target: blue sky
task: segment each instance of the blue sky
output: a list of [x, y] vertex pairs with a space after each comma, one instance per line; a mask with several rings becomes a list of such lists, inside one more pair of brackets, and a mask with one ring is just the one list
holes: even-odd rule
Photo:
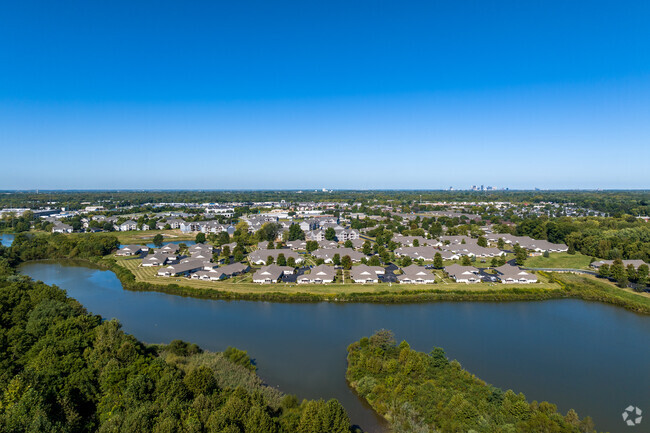
[[324, 1], [292, 2], [20, 2], [5, 3], [0, 17], [0, 141], [1, 152], [0, 189], [195, 188], [213, 189], [390, 188], [436, 189], [481, 184], [515, 188], [650, 188], [650, 18], [650, 2], [591, 1], [587, 2], [493, 2], [471, 1], [439, 2]]

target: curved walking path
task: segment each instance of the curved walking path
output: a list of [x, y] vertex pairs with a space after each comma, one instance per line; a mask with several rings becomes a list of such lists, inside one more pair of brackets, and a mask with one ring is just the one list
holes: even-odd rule
[[[527, 270], [535, 271], [558, 272], [565, 272], [578, 273], [596, 276], [599, 276], [597, 271], [588, 270], [582, 269], [558, 268], [537, 268], [521, 267], [522, 269]], [[634, 283], [628, 283], [627, 287], [636, 290], [638, 285]], [[610, 278], [607, 278], [608, 281], [616, 282]]]
[[595, 271], [582, 269], [562, 268], [539, 268], [521, 267], [522, 269], [527, 270], [537, 271], [556, 272], [568, 272], [585, 274], [597, 276], [599, 274]]

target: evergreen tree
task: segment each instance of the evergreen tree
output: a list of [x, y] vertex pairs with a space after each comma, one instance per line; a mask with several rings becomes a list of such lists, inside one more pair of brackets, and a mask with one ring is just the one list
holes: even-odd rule
[[636, 282], [637, 280], [637, 272], [635, 267], [631, 264], [629, 264], [626, 269], [627, 273], [627, 279], [631, 282]]
[[621, 259], [615, 259], [610, 267], [610, 277], [617, 281], [622, 281], [625, 276], [625, 270]]
[[637, 284], [639, 289], [643, 290], [647, 284], [648, 283], [649, 273], [649, 269], [648, 265], [644, 264], [641, 264], [637, 270]]
[[330, 433], [348, 433], [350, 430], [350, 420], [345, 410], [337, 400], [331, 399], [320, 409], [320, 415], [322, 419], [322, 431]]
[[434, 256], [434, 260], [433, 263], [434, 267], [438, 269], [442, 269], [443, 267], [443, 261], [441, 253], [437, 252]]
[[324, 406], [323, 401], [311, 401], [303, 404], [304, 408], [299, 422], [298, 433], [315, 433], [326, 432], [321, 428], [323, 427], [320, 412], [322, 406]]
[[244, 424], [246, 433], [275, 433], [279, 430], [277, 424], [269, 414], [266, 408], [259, 405], [253, 405], [246, 415]]
[[228, 245], [224, 245], [226, 246], [223, 246], [221, 253], [222, 256], [226, 258], [230, 257], [231, 253], [230, 248]]
[[527, 254], [525, 249], [521, 248], [519, 248], [516, 253], [515, 255], [515, 259], [516, 263], [519, 267], [524, 265], [527, 258]]
[[610, 269], [609, 265], [605, 263], [600, 266], [598, 270], [598, 275], [602, 277], [606, 278], [610, 276]]

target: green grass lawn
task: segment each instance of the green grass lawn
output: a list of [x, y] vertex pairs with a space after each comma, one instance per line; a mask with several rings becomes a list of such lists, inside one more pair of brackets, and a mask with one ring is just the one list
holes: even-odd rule
[[591, 257], [577, 253], [573, 255], [566, 253], [550, 253], [550, 257], [546, 258], [542, 256], [532, 257], [527, 258], [524, 266], [532, 268], [555, 268], [578, 269], [590, 269], [589, 265], [591, 261]]
[[116, 236], [122, 245], [131, 244], [142, 244], [151, 243], [154, 236], [158, 234], [163, 234], [164, 242], [190, 240], [194, 240], [196, 236], [196, 233], [186, 234], [177, 229], [173, 230], [160, 230], [140, 231], [110, 232], [110, 234]]
[[584, 292], [583, 299], [602, 301], [623, 306], [632, 310], [649, 314], [650, 310], [650, 294], [646, 293], [639, 293], [635, 292], [630, 289], [622, 289], [618, 287], [612, 282], [592, 276], [561, 273], [554, 276], [563, 283], [570, 285], [569, 289], [578, 292]]
[[[176, 284], [187, 287], [205, 289], [213, 289], [239, 293], [267, 293], [274, 292], [290, 294], [295, 293], [332, 294], [366, 293], [389, 292], [399, 292], [406, 290], [415, 292], [434, 289], [447, 291], [460, 290], [471, 292], [479, 292], [488, 289], [512, 289], [518, 285], [506, 285], [498, 283], [487, 283], [473, 284], [457, 283], [447, 277], [440, 271], [435, 271], [438, 278], [437, 284], [417, 285], [404, 285], [397, 283], [383, 283], [367, 284], [353, 283], [349, 277], [349, 271], [345, 272], [345, 282], [341, 282], [341, 274], [337, 276], [336, 282], [324, 285], [288, 283], [260, 284], [252, 283], [252, 274], [258, 267], [253, 267], [251, 272], [243, 275], [217, 282], [199, 280], [182, 277], [160, 277], [156, 275], [159, 267], [140, 267], [141, 260], [129, 258], [113, 256], [119, 265], [128, 269], [135, 275], [136, 280], [159, 285]], [[559, 288], [559, 284], [547, 282], [545, 278], [540, 278], [541, 283], [519, 287], [532, 288], [555, 289]]]

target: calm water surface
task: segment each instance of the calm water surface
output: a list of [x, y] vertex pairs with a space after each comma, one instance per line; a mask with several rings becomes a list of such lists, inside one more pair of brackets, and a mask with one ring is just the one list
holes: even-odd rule
[[[529, 400], [547, 400], [556, 404], [563, 413], [573, 407], [581, 416], [592, 415], [599, 431], [628, 431], [621, 418], [622, 409], [633, 403], [650, 416], [650, 317], [637, 315], [611, 306], [574, 300], [519, 303], [442, 303], [403, 305], [348, 304], [289, 304], [258, 302], [201, 300], [157, 293], [126, 291], [112, 272], [55, 263], [35, 262], [23, 265], [22, 272], [37, 280], [60, 286], [94, 313], [121, 321], [126, 331], [149, 343], [167, 343], [174, 339], [192, 341], [209, 350], [220, 351], [231, 345], [248, 351], [258, 364], [260, 375], [270, 384], [301, 398], [337, 398], [344, 404], [353, 421], [369, 432], [384, 431], [383, 423], [347, 388], [345, 378], [347, 345], [382, 328], [391, 329], [399, 340], [406, 339], [415, 350], [429, 351], [435, 346], [443, 347], [450, 358], [456, 359], [467, 369], [486, 381], [502, 388], [524, 393]], [[634, 432], [650, 431], [650, 417], [646, 424], [635, 427]]]

